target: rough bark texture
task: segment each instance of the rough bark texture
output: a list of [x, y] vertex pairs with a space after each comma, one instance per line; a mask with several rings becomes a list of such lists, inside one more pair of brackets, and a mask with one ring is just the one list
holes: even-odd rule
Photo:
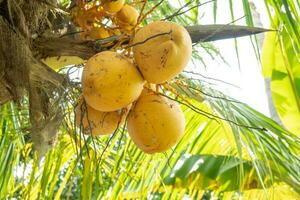
[[25, 95], [29, 97], [29, 104], [31, 127], [31, 137], [35, 148], [40, 156], [43, 156], [54, 142], [61, 118], [59, 119], [57, 113], [59, 106], [52, 103], [54, 99], [53, 91], [58, 93], [63, 89], [64, 77], [52, 70], [47, 66], [43, 64], [33, 56], [31, 49], [31, 35], [40, 31], [40, 28], [44, 25], [45, 17], [49, 9], [43, 1], [32, 1], [13, 0], [9, 1], [1, 1], [0, 8], [0, 75], [1, 79], [0, 84], [0, 105], [10, 100], [18, 101]]
[[36, 52], [38, 54], [37, 56], [42, 58], [45, 57], [66, 56], [76, 56], [80, 57], [84, 59], [87, 59], [98, 52], [101, 51], [101, 47], [90, 41], [80, 41], [75, 39], [69, 38], [39, 38], [35, 40], [34, 44]]
[[0, 80], [0, 105], [13, 99], [13, 97], [9, 91], [9, 90], [6, 85], [5, 81], [2, 80], [5, 78], [1, 77]]

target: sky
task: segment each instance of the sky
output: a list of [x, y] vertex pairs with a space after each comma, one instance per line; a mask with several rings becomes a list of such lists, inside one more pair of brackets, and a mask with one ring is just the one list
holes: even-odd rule
[[[239, 67], [233, 39], [229, 39], [215, 42], [213, 44], [220, 49], [221, 54], [226, 60], [229, 66], [222, 62], [217, 62], [204, 53], [203, 56], [208, 64], [206, 70], [201, 68], [201, 74], [210, 77], [219, 79], [230, 83], [239, 87], [239, 88], [224, 84], [220, 88], [224, 93], [241, 101], [246, 103], [255, 109], [269, 116], [268, 104], [265, 89], [264, 80], [262, 76], [260, 63], [257, 59], [256, 55], [249, 37], [243, 37], [238, 39], [237, 38], [240, 61], [240, 67]], [[218, 2], [217, 24], [227, 24], [232, 22], [229, 6], [229, 0], [222, 0]], [[214, 23], [213, 19], [212, 4], [207, 4], [199, 8], [200, 15], [199, 24], [212, 24]], [[268, 17], [262, 0], [253, 0], [261, 19], [262, 24], [256, 26], [262, 26], [269, 29], [269, 24]], [[239, 0], [234, 2], [234, 14], [236, 20], [244, 16], [242, 2], [243, 1]], [[238, 25], [246, 25], [245, 18], [244, 18], [234, 22]], [[264, 36], [261, 34], [260, 38]]]

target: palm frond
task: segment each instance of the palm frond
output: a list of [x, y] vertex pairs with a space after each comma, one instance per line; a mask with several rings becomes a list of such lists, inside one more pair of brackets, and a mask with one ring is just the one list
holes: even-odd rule
[[[274, 105], [281, 120], [286, 127], [291, 131], [299, 134], [300, 106], [300, 86], [299, 84], [300, 74], [298, 69], [300, 65], [299, 49], [300, 47], [299, 38], [297, 39], [299, 30], [300, 32], [299, 26], [295, 26], [296, 20], [299, 19], [298, 13], [296, 12], [294, 3], [285, 1], [278, 5], [271, 2], [267, 1], [267, 5], [269, 9], [273, 8], [275, 10], [275, 14], [271, 16], [273, 20], [273, 27], [281, 31], [277, 33], [268, 33], [263, 46], [262, 63], [265, 77], [271, 80], [271, 89]], [[279, 5], [283, 5], [286, 11], [284, 12], [278, 12]]]
[[[198, 109], [199, 113], [204, 114], [209, 117], [215, 117], [217, 116], [218, 120], [227, 121], [230, 125], [235, 138], [236, 145], [240, 152], [244, 150], [251, 158], [259, 176], [265, 177], [268, 174], [274, 174], [283, 178], [288, 182], [293, 184], [292, 185], [295, 189], [299, 188], [299, 156], [297, 155], [300, 149], [298, 137], [284, 129], [272, 120], [252, 109], [248, 106], [242, 103], [233, 101], [229, 99], [225, 99], [223, 94], [210, 88], [206, 88], [187, 78], [185, 80], [188, 85], [183, 87], [177, 84], [174, 88], [179, 92], [186, 94], [186, 91], [193, 92], [195, 96], [200, 95], [198, 91], [205, 91], [207, 101], [214, 111], [211, 113], [204, 112], [200, 109]], [[264, 161], [261, 163], [256, 161], [259, 160]], [[213, 95], [216, 98], [212, 98]]]

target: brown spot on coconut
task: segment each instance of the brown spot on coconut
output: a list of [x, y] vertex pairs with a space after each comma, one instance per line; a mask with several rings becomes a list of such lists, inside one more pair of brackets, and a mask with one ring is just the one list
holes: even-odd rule
[[[184, 115], [179, 106], [172, 101], [164, 97], [153, 92], [145, 91], [148, 89], [145, 89], [130, 112], [128, 118], [128, 122], [127, 126], [130, 137], [139, 148], [146, 153], [151, 153], [163, 152], [169, 149], [177, 143], [182, 137], [184, 133], [185, 125], [185, 120]], [[172, 107], [168, 106], [172, 104]]]
[[191, 57], [192, 51], [192, 42], [189, 34], [184, 27], [181, 26], [172, 22], [161, 21], [157, 21], [150, 24], [140, 29], [136, 34], [133, 40], [133, 47], [134, 57], [139, 69], [144, 77], [148, 82], [153, 83], [159, 84], [169, 80], [173, 78], [181, 72], [186, 66]]
[[[137, 69], [130, 60], [122, 56], [122, 59], [117, 59], [116, 52], [109, 51], [105, 51], [95, 55], [87, 61], [86, 65], [84, 68], [82, 77], [83, 91], [83, 95], [86, 101], [89, 105], [95, 109], [100, 111], [107, 112], [118, 110], [130, 104], [138, 98], [141, 93], [143, 89], [144, 81], [142, 77]], [[88, 76], [91, 72], [98, 74], [97, 76]], [[97, 61], [95, 60], [99, 57], [103, 58]], [[124, 98], [119, 99], [120, 95]], [[122, 74], [121, 78], [118, 76]]]

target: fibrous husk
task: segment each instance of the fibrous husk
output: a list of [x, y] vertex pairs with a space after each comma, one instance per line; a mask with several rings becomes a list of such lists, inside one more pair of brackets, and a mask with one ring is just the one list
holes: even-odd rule
[[[0, 95], [0, 103], [2, 104], [10, 100], [18, 101], [25, 96], [29, 96], [29, 105], [31, 128], [31, 138], [36, 149], [40, 157], [44, 155], [47, 151], [54, 143], [58, 128], [62, 120], [62, 113], [57, 100], [57, 96], [62, 99], [63, 93], [63, 84], [64, 78], [34, 57], [31, 50], [32, 35], [41, 32], [46, 25], [46, 17], [48, 13], [50, 1], [47, 1], [5, 0], [0, 3], [1, 10], [0, 21], [0, 86], [1, 90]], [[59, 95], [54, 96], [54, 92]], [[3, 96], [7, 98], [2, 99]]]

